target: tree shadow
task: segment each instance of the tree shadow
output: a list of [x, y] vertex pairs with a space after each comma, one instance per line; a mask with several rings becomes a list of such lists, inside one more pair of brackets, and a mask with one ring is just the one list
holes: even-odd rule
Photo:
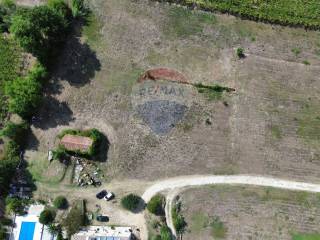
[[31, 132], [31, 128], [28, 133], [27, 143], [25, 147], [26, 150], [38, 150], [39, 142], [39, 141], [32, 131]]
[[107, 137], [103, 134], [102, 133], [102, 138], [99, 144], [100, 145], [99, 147], [97, 156], [94, 160], [101, 162], [107, 162], [108, 160], [108, 150], [109, 152], [110, 143]]
[[136, 214], [140, 213], [145, 210], [146, 206], [146, 202], [141, 198], [140, 197], [140, 201], [138, 205], [132, 212]]
[[67, 81], [71, 85], [77, 87], [81, 87], [89, 83], [94, 77], [96, 73], [101, 70], [101, 64], [99, 60], [96, 55], [96, 52], [91, 49], [89, 45], [81, 40], [82, 28], [89, 23], [85, 19], [81, 19], [73, 23], [72, 30], [68, 40], [65, 45], [63, 50], [55, 63], [52, 63], [50, 69], [52, 73], [51, 78], [51, 83], [55, 86], [49, 86], [52, 91], [57, 94], [61, 92], [61, 85], [60, 81], [63, 80]]
[[48, 97], [44, 98], [43, 106], [38, 116], [34, 118], [33, 123], [33, 125], [37, 128], [39, 128], [45, 130], [56, 127], [56, 126], [61, 125], [67, 125], [69, 122], [74, 120], [73, 113], [66, 102], [61, 102], [54, 98], [50, 96], [46, 96]]

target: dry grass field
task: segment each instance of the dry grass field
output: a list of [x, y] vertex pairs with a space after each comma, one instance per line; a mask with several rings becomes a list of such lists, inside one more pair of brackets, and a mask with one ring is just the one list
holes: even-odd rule
[[[204, 187], [200, 189], [190, 189], [180, 194], [180, 200], [182, 203], [182, 212], [188, 225], [185, 233], [183, 239], [187, 240], [192, 239], [228, 239], [232, 240], [257, 239], [281, 240], [310, 239], [319, 239], [319, 235], [314, 234], [319, 231], [318, 224], [320, 219], [319, 200], [319, 195], [302, 192], [298, 192], [279, 190], [270, 188], [218, 186], [212, 187]], [[302, 238], [303, 234], [308, 234], [306, 238]]]
[[[72, 127], [83, 128], [97, 128], [106, 134], [111, 144], [106, 162], [102, 164], [108, 178], [132, 178], [144, 180], [152, 180], [172, 176], [192, 174], [232, 174], [241, 173], [270, 175], [290, 179], [319, 182], [320, 176], [320, 80], [320, 33], [241, 20], [234, 17], [187, 10], [179, 6], [141, 0], [91, 0], [90, 4], [93, 14], [82, 31], [76, 29], [77, 37], [69, 40], [52, 76], [44, 104], [38, 115], [40, 120], [32, 127], [33, 135], [30, 140], [29, 151], [34, 151], [41, 156], [54, 147], [56, 135], [63, 129]], [[205, 94], [198, 93], [185, 96], [187, 110], [180, 121], [166, 135], [157, 135], [142, 119], [134, 107], [132, 89], [136, 86], [139, 76], [149, 68], [166, 67], [177, 70], [185, 75], [191, 83], [217, 84], [236, 89], [234, 93], [224, 94], [220, 100], [209, 100]], [[238, 47], [243, 47], [247, 56], [239, 60], [235, 53]]]

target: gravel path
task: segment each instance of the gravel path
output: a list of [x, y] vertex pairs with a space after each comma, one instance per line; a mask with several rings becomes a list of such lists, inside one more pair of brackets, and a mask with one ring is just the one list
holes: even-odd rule
[[182, 188], [196, 186], [215, 184], [246, 185], [250, 185], [259, 186], [279, 188], [289, 190], [313, 192], [320, 192], [320, 184], [316, 184], [279, 179], [271, 177], [256, 176], [244, 175], [238, 175], [226, 176], [222, 175], [218, 176], [210, 176], [186, 176], [168, 179], [161, 181], [156, 182], [146, 190], [142, 196], [145, 202], [147, 202], [155, 195], [160, 192], [169, 190], [166, 200], [166, 208], [165, 206], [166, 218], [167, 224], [175, 235], [175, 232], [173, 224], [171, 215], [172, 203], [175, 197]]

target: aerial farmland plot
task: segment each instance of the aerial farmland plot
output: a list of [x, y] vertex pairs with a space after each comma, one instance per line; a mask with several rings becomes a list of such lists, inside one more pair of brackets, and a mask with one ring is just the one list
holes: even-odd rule
[[[95, 127], [104, 131], [111, 142], [105, 167], [109, 178], [125, 177], [149, 180], [191, 174], [262, 174], [298, 180], [317, 181], [319, 177], [319, 63], [319, 32], [310, 30], [257, 23], [228, 16], [187, 9], [183, 7], [154, 2], [121, 1], [90, 1], [93, 14], [77, 39], [72, 39], [67, 43], [63, 56], [58, 60], [56, 69], [52, 75], [52, 93], [39, 114], [42, 120], [33, 127], [33, 132], [39, 142], [37, 151], [46, 151], [54, 146], [55, 137], [61, 129], [71, 127]], [[182, 75], [187, 84], [161, 76], [156, 79], [146, 79], [142, 84], [139, 80], [148, 69], [166, 68]], [[200, 83], [207, 85], [218, 85], [236, 90], [212, 95], [194, 86]], [[245, 58], [239, 59], [236, 53], [236, 48], [244, 48]], [[142, 88], [145, 92], [143, 96], [139, 95]], [[163, 91], [155, 90], [161, 86]]]
[[[21, 214], [13, 202], [20, 199], [25, 205], [40, 204], [53, 221], [43, 224], [72, 239], [84, 236], [96, 237], [99, 231], [116, 233], [118, 228], [142, 240], [201, 239], [260, 240], [319, 240], [320, 196], [320, 5], [318, 1], [241, 0], [227, 1], [166, 1], [138, 0], [48, 0], [18, 0], [15, 4], [8, 0], [0, 1], [0, 56], [0, 157], [9, 167], [0, 165], [0, 183], [10, 187], [5, 192], [0, 185], [0, 202], [14, 209], [4, 211], [3, 215], [14, 220], [14, 214]], [[20, 174], [34, 184], [27, 201], [17, 194], [15, 182], [25, 187]], [[43, 37], [38, 46], [30, 46], [24, 35], [33, 38]], [[44, 26], [43, 32], [29, 26], [34, 22]], [[12, 170], [14, 182], [4, 176], [8, 168]], [[56, 37], [56, 42], [47, 42], [50, 34]], [[49, 19], [62, 20], [53, 25]], [[27, 97], [34, 97], [32, 102], [25, 101]], [[27, 18], [33, 19], [24, 25]]]

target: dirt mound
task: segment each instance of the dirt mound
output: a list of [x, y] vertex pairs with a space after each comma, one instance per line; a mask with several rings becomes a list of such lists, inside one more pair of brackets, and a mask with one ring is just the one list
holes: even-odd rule
[[158, 68], [154, 69], [148, 70], [139, 78], [138, 82], [140, 82], [140, 83], [146, 80], [165, 80], [177, 82], [182, 83], [188, 83], [188, 81], [186, 77], [181, 73], [173, 69], [165, 68]]

